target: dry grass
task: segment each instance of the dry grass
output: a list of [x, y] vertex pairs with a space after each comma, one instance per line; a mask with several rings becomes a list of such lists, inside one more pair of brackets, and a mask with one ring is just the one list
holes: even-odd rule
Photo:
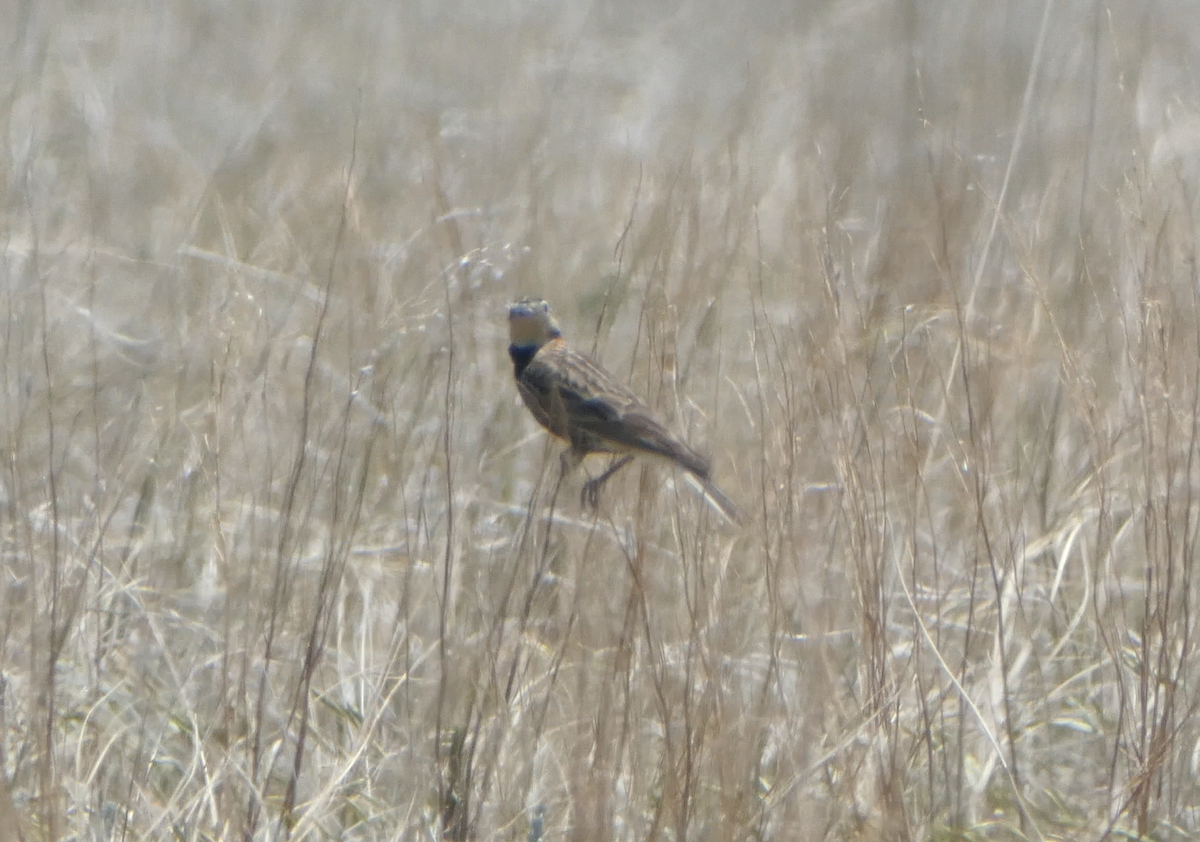
[[[401, 4], [126, 3], [13, 5], [0, 13], [2, 140], [0, 576], [0, 839], [711, 840], [1191, 839], [1200, 834], [1200, 655], [1195, 644], [1200, 603], [1200, 279], [1197, 274], [1200, 119], [1197, 29], [1188, 3], [773, 3]], [[751, 514], [748, 528], [732, 531], [669, 470], [645, 466], [610, 484], [598, 519], [579, 510], [579, 476], [558, 479], [556, 451], [519, 405], [507, 362], [504, 304], [520, 292], [548, 296], [575, 342], [605, 361], [715, 460], [717, 479]]]

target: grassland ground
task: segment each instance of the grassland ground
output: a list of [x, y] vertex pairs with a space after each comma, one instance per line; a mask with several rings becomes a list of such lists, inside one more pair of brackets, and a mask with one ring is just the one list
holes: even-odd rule
[[[1200, 836], [1200, 581], [1200, 289], [1196, 251], [1200, 185], [1200, 37], [1189, 2], [1043, 2], [581, 3], [137, 3], [15, 3], [0, 8], [0, 384], [0, 840], [843, 840], [1192, 839]], [[579, 506], [582, 473], [560, 478], [558, 451], [520, 406], [507, 357], [506, 303], [521, 293], [548, 297], [570, 338], [645, 397], [672, 430], [713, 456], [715, 478], [748, 515], [742, 530], [725, 524], [672, 469], [638, 464], [611, 481], [596, 517]]]

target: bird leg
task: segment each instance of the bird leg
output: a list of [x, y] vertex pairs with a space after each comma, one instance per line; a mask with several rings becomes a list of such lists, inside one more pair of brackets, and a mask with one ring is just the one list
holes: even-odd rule
[[581, 495], [581, 502], [584, 507], [594, 512], [599, 508], [599, 495], [601, 486], [610, 478], [634, 458], [628, 454], [615, 459], [600, 476], [590, 479], [584, 483]]
[[560, 457], [560, 463], [561, 477], [564, 478], [569, 474], [582, 462], [583, 456], [573, 448], [569, 448], [561, 452]]

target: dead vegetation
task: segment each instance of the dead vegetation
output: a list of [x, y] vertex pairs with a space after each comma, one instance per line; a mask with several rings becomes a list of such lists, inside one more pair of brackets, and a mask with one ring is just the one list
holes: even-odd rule
[[[1197, 278], [1197, 39], [1187, 4], [858, 3], [653, 5], [124, 3], [99, 7], [30, 4], [3, 12], [3, 283], [0, 287], [2, 634], [0, 837], [25, 839], [708, 840], [1189, 839], [1200, 833], [1196, 547], [1200, 523], [1200, 289]], [[508, 369], [504, 304], [522, 291], [550, 298], [569, 332], [714, 458], [717, 478], [750, 516], [746, 529], [732, 531], [674, 474], [651, 465], [613, 480], [598, 519], [578, 508], [578, 475], [559, 482], [557, 453], [520, 408]]]

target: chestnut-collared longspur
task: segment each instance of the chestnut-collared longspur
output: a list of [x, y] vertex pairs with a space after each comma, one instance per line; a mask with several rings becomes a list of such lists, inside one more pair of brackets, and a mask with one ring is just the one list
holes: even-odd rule
[[594, 509], [597, 505], [601, 485], [637, 455], [649, 455], [673, 462], [693, 475], [710, 501], [733, 523], [743, 522], [737, 506], [710, 480], [710, 460], [674, 437], [653, 416], [648, 406], [614, 377], [563, 341], [561, 331], [545, 300], [525, 297], [509, 305], [510, 351], [517, 387], [526, 406], [541, 425], [568, 443], [569, 449], [563, 455], [564, 471], [575, 467], [588, 453], [614, 454], [615, 460], [601, 475], [584, 483], [583, 504]]

